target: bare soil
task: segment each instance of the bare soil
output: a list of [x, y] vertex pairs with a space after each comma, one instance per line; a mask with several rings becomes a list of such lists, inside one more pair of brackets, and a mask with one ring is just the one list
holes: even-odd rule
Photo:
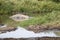
[[40, 38], [38, 37], [36, 38], [0, 38], [0, 40], [60, 40], [60, 37], [44, 37]]
[[50, 30], [60, 30], [60, 25], [58, 24], [48, 24], [42, 25], [36, 24], [38, 25], [31, 25], [26, 29], [28, 30], [36, 32], [36, 33], [39, 32]]

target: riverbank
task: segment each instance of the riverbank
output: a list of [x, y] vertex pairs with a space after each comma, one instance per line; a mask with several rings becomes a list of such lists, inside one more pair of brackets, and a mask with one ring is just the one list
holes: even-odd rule
[[38, 37], [36, 38], [0, 38], [0, 40], [60, 40], [60, 37], [44, 37], [40, 38]]
[[60, 25], [57, 21], [57, 23], [52, 24], [54, 23], [43, 24], [43, 25], [38, 24], [34, 25], [31, 25], [25, 28], [28, 30], [33, 31], [36, 33], [42, 32], [50, 30], [51, 31], [60, 31]]
[[[54, 26], [54, 23], [59, 25], [60, 23], [60, 12], [58, 11], [53, 11], [50, 13], [44, 13], [43, 15], [41, 14], [33, 14], [33, 13], [28, 17], [33, 17], [32, 18], [28, 20], [22, 21], [17, 22], [13, 20], [10, 18], [9, 17], [11, 16], [7, 16], [3, 15], [2, 18], [3, 23], [8, 25], [9, 26], [15, 27], [19, 26], [23, 27], [27, 27], [31, 25], [41, 24], [40, 25], [48, 24], [52, 25], [53, 24]], [[27, 14], [27, 16], [28, 16], [28, 15]], [[33, 16], [31, 16], [31, 15], [32, 15]]]

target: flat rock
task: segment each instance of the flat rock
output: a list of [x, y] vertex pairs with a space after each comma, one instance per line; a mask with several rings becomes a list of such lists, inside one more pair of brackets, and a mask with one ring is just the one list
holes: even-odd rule
[[3, 28], [8, 26], [4, 24], [0, 24], [0, 28]]
[[13, 31], [17, 29], [16, 27], [2, 27], [4, 28], [0, 28], [0, 32], [3, 33], [8, 32], [6, 31], [10, 32], [8, 31]]

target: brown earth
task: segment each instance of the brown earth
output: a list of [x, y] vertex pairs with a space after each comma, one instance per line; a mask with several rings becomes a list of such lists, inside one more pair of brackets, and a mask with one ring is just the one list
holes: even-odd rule
[[38, 37], [36, 38], [0, 38], [0, 40], [60, 40], [60, 37], [41, 37], [43, 38]]
[[28, 30], [36, 32], [40, 32], [50, 30], [60, 30], [60, 24], [46, 24], [42, 25], [36, 24], [38, 25], [31, 25], [26, 29]]

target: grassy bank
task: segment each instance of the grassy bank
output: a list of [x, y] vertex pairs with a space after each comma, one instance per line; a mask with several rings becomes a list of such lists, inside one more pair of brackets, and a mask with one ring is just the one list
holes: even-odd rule
[[[57, 1], [57, 0], [48, 0], [48, 1], [47, 0], [0, 0], [0, 4], [1, 6], [0, 6], [0, 15], [2, 15], [2, 18], [1, 19], [3, 21], [3, 23], [8, 24], [9, 26], [16, 26], [18, 25], [23, 27], [26, 27], [30, 25], [36, 25], [36, 24], [39, 24], [42, 25], [42, 24], [48, 24], [48, 23], [51, 23], [52, 24], [52, 23], [57, 23], [57, 22], [60, 23], [60, 3], [59, 3], [60, 1]], [[25, 21], [22, 21], [22, 22], [16, 22], [16, 21], [14, 21], [13, 20], [9, 18], [10, 15], [16, 14], [16, 12], [21, 12], [22, 14], [25, 14], [34, 17], [30, 19]], [[1, 16], [0, 17], [1, 17]]]
[[40, 24], [41, 25], [46, 24], [50, 24], [48, 23], [52, 24], [56, 23], [54, 24], [58, 23], [59, 25], [60, 21], [60, 12], [58, 11], [52, 11], [54, 12], [43, 14], [45, 15], [38, 14], [40, 15], [35, 16], [34, 15], [32, 19], [31, 17], [31, 19], [19, 22], [14, 21], [10, 19], [8, 19], [4, 22], [10, 26], [15, 26], [15, 27], [19, 25], [20, 26], [24, 27], [28, 27], [29, 25], [33, 25]]
[[[31, 13], [34, 13], [35, 14], [35, 13], [47, 13], [48, 12], [49, 13], [50, 12], [59, 10], [60, 11], [60, 3], [59, 2], [56, 2], [52, 0], [48, 0], [48, 1], [47, 0], [0, 0], [0, 14], [4, 14], [4, 15], [7, 15], [8, 14], [9, 15], [15, 14], [15, 12], [25, 12], [25, 13], [30, 13], [31, 14]], [[14, 13], [13, 13], [14, 12]]]
[[37, 17], [33, 17], [32, 19], [25, 21], [19, 23], [20, 26], [26, 26], [39, 24], [41, 25], [44, 24], [52, 23], [51, 24], [59, 22], [57, 23], [60, 23], [59, 19], [60, 21], [60, 12], [59, 11], [57, 12], [53, 11], [55, 12], [48, 13], [44, 15], [37, 15]]

